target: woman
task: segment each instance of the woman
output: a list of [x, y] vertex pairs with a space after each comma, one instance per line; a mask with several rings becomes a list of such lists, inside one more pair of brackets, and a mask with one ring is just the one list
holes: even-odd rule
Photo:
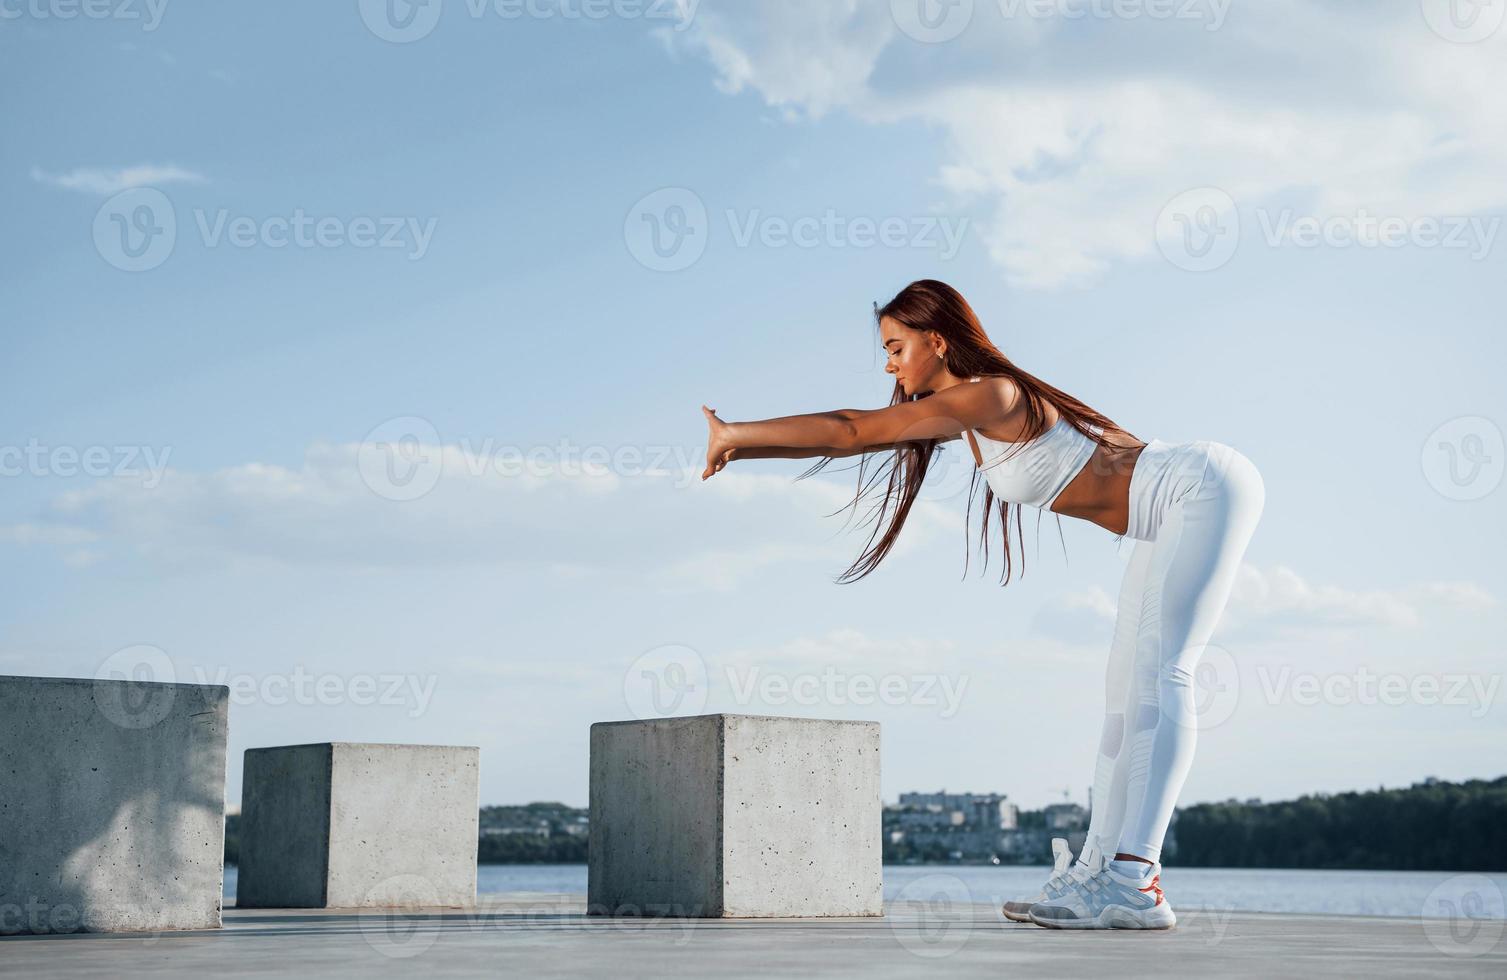
[[1073, 864], [1059, 845], [1056, 868], [1037, 895], [1005, 905], [1007, 917], [1055, 928], [1170, 928], [1177, 920], [1159, 885], [1161, 844], [1193, 755], [1197, 730], [1192, 673], [1222, 613], [1243, 555], [1264, 507], [1264, 484], [1256, 468], [1243, 454], [1220, 442], [1143, 442], [1073, 397], [1019, 369], [990, 342], [973, 311], [957, 290], [936, 280], [914, 281], [875, 314], [895, 389], [890, 407], [876, 410], [842, 410], [730, 424], [702, 405], [710, 426], [706, 480], [734, 459], [827, 456], [804, 477], [836, 457], [888, 451], [895, 455], [884, 506], [898, 496], [889, 530], [839, 580], [872, 570], [893, 545], [940, 442], [963, 439], [987, 485], [982, 537], [986, 549], [991, 500], [998, 494], [1009, 582], [1008, 507], [1027, 505], [1086, 520], [1136, 542], [1122, 583], [1108, 664], [1105, 707], [1094, 777], [1093, 811], [1084, 847]]

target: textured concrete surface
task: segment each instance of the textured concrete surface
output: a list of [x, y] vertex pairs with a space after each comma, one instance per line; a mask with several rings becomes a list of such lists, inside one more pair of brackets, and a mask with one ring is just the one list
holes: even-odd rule
[[240, 906], [269, 908], [470, 906], [475, 904], [479, 809], [479, 748], [473, 747], [339, 742], [249, 749], [245, 755], [238, 892]]
[[849, 916], [882, 914], [882, 805], [880, 787], [880, 726], [878, 722], [836, 721], [723, 714], [723, 916]]
[[592, 825], [588, 866], [589, 904], [612, 913], [721, 917], [801, 917], [882, 915], [881, 812], [879, 773], [879, 723], [733, 714], [695, 716], [592, 724], [589, 801]]
[[718, 913], [721, 902], [720, 830], [721, 798], [718, 786], [721, 762], [721, 721], [715, 716], [692, 716], [637, 723], [597, 723], [590, 726], [588, 810], [592, 822], [588, 842], [588, 893], [593, 904], [613, 909], [631, 905], [647, 911], [673, 911], [689, 915]]
[[94, 932], [216, 928], [221, 922], [228, 696], [227, 686], [107, 680], [0, 676], [0, 934], [85, 930]]
[[150, 936], [0, 937], [0, 969], [18, 976], [150, 980], [204, 976], [350, 978], [500, 976], [716, 977], [722, 980], [768, 976], [898, 978], [934, 975], [952, 978], [1157, 976], [1172, 978], [1301, 976], [1305, 978], [1494, 977], [1507, 976], [1507, 945], [1498, 919], [1486, 929], [1438, 920], [1190, 912], [1169, 932], [1064, 932], [1006, 922], [993, 906], [890, 902], [883, 917], [800, 919], [621, 918], [590, 916], [580, 895], [481, 895], [482, 906], [471, 910], [243, 910], [227, 907], [223, 930]]
[[327, 904], [330, 828], [330, 799], [333, 744], [327, 743], [251, 750], [244, 752], [237, 893], [238, 903], [244, 907], [322, 907]]

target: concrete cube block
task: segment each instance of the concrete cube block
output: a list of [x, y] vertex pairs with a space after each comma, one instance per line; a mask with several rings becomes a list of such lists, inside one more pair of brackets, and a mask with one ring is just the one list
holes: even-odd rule
[[479, 810], [479, 751], [478, 747], [336, 742], [248, 749], [245, 753], [236, 906], [245, 907], [321, 908], [475, 906], [476, 894]]
[[229, 693], [227, 686], [0, 675], [0, 934], [68, 932], [121, 932], [220, 928], [221, 924], [227, 736]]
[[882, 916], [880, 725], [875, 722], [732, 714], [708, 715], [597, 723], [590, 728], [588, 912], [592, 914], [703, 917]]

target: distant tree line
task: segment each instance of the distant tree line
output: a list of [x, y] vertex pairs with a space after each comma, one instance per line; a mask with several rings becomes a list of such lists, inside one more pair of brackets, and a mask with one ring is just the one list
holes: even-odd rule
[[[1286, 802], [1236, 801], [1197, 804], [1177, 811], [1168, 862], [1186, 866], [1338, 869], [1507, 871], [1507, 775], [1503, 778], [1453, 783], [1431, 779], [1406, 788], [1310, 795]], [[516, 833], [484, 836], [479, 841], [478, 863], [584, 863], [588, 857], [586, 835]], [[945, 850], [940, 844], [912, 848], [904, 842], [883, 847], [885, 861], [947, 861]], [[239, 815], [226, 817], [225, 863], [239, 863]], [[1040, 827], [1041, 811], [1021, 811], [1021, 829]], [[539, 809], [565, 809], [556, 804], [538, 804]]]
[[1186, 866], [1340, 869], [1496, 871], [1507, 869], [1507, 776], [1496, 779], [1452, 783], [1432, 779], [1405, 788], [1304, 796], [1292, 801], [1265, 803], [1258, 801], [1197, 804], [1178, 811], [1175, 826], [1176, 851], [1167, 860]]
[[481, 808], [479, 819], [481, 833], [478, 852], [478, 864], [582, 863], [587, 861], [587, 837], [580, 822], [588, 814], [584, 808], [573, 808], [559, 802], [540, 801], [517, 806], [487, 806]]
[[539, 863], [562, 864], [587, 863], [588, 843], [586, 835], [553, 835], [546, 837], [530, 834], [510, 834], [482, 837], [479, 842], [478, 864], [524, 864]]

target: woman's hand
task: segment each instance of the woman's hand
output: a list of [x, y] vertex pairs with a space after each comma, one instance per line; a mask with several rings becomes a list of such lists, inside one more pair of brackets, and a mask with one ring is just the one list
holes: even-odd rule
[[715, 411], [703, 405], [702, 409], [709, 424], [707, 466], [702, 475], [704, 481], [725, 467], [734, 457], [735, 449], [731, 444], [730, 425], [716, 416]]

